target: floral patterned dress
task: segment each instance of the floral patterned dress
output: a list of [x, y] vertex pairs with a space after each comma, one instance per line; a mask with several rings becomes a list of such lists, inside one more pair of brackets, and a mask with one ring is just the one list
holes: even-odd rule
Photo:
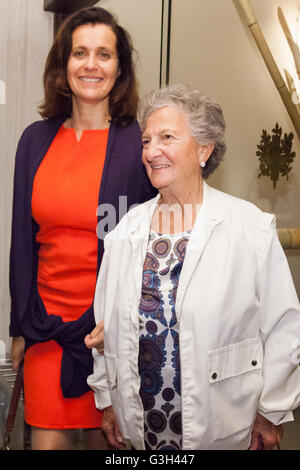
[[142, 294], [139, 310], [140, 317], [139, 370], [141, 383], [140, 394], [144, 407], [145, 441], [146, 450], [177, 450], [182, 448], [181, 403], [179, 339], [179, 326], [176, 316], [175, 306], [178, 283], [183, 263], [190, 232], [167, 235], [159, 235], [151, 230], [143, 272]]

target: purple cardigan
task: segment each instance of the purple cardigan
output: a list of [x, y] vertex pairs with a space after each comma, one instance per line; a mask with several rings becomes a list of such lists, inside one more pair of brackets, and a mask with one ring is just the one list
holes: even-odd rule
[[[55, 340], [63, 349], [61, 368], [61, 385], [64, 397], [77, 397], [90, 390], [85, 378], [93, 372], [93, 360], [91, 351], [86, 348], [83, 339], [95, 327], [93, 304], [77, 321], [65, 322], [58, 315], [48, 315], [37, 288], [37, 274], [39, 246], [36, 242], [36, 235], [39, 228], [32, 217], [31, 200], [34, 177], [39, 166], [66, 117], [53, 120], [37, 121], [28, 127], [23, 133], [18, 146], [16, 157], [14, 181], [12, 231], [10, 258], [10, 277], [11, 311], [10, 335], [14, 337], [23, 335], [25, 339], [26, 349], [35, 343]], [[105, 161], [99, 194], [99, 203], [112, 204], [116, 209], [117, 223], [119, 219], [119, 195], [127, 196], [127, 207], [137, 203], [141, 203], [153, 197], [157, 192], [151, 185], [146, 175], [141, 159], [142, 144], [138, 125], [135, 121], [127, 127], [120, 127], [113, 123], [110, 127]], [[98, 239], [98, 253], [97, 274], [99, 270], [103, 254], [103, 240]]]

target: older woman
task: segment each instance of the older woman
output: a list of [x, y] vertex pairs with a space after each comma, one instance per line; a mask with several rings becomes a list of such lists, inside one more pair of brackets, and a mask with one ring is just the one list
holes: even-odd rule
[[300, 369], [294, 356], [300, 334], [300, 309], [286, 259], [277, 237], [273, 215], [262, 212], [254, 205], [211, 188], [203, 180], [215, 170], [225, 153], [224, 132], [225, 125], [221, 108], [209, 98], [180, 85], [152, 92], [145, 100], [140, 111], [140, 125], [143, 135], [143, 161], [152, 184], [160, 191], [156, 198], [131, 210], [105, 239], [105, 255], [96, 290], [95, 303], [96, 322], [104, 321], [104, 357], [94, 349], [94, 374], [88, 380], [95, 392], [97, 406], [104, 410], [104, 427], [111, 444], [121, 447], [120, 433], [137, 449], [270, 449], [281, 440], [281, 423], [294, 419], [291, 412], [300, 402]]
[[[78, 12], [67, 19], [58, 32], [49, 54], [44, 74], [45, 98], [40, 110], [43, 120], [33, 123], [23, 133], [17, 151], [15, 172], [10, 281], [12, 304], [10, 331], [12, 338], [12, 358], [15, 369], [24, 356], [25, 421], [32, 426], [32, 449], [68, 449], [72, 447], [73, 429], [84, 428], [84, 440], [88, 449], [101, 448], [101, 430], [102, 414], [95, 406], [93, 394], [85, 381], [93, 369], [93, 356], [84, 343], [84, 337], [94, 328], [93, 300], [97, 275], [103, 252], [103, 241], [97, 238], [96, 228], [104, 214], [97, 210], [99, 202], [112, 205], [119, 218], [119, 196], [126, 197], [128, 206], [152, 198], [156, 192], [151, 186], [141, 161], [142, 146], [140, 132], [136, 119], [138, 97], [130, 37], [109, 12], [101, 8], [90, 8]], [[88, 337], [90, 345], [94, 338]]]

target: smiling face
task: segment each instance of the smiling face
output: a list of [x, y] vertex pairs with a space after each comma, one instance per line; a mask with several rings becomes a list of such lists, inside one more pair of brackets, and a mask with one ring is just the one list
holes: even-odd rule
[[152, 185], [158, 189], [169, 189], [177, 193], [181, 191], [185, 192], [188, 187], [198, 178], [201, 178], [201, 172], [199, 161], [201, 145], [196, 143], [190, 132], [187, 119], [183, 112], [176, 106], [166, 106], [152, 113], [149, 117], [146, 124], [146, 128], [143, 134], [143, 162]]
[[87, 24], [79, 27], [74, 31], [72, 38], [72, 49], [67, 66], [67, 74], [68, 82], [73, 94], [74, 99], [87, 103], [97, 103], [103, 101], [108, 101], [108, 97], [114, 85], [119, 74], [118, 57], [116, 43], [116, 35], [108, 25], [102, 24]]

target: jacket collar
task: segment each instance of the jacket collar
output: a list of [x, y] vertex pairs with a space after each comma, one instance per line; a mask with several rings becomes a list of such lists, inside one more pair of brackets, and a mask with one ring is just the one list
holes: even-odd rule
[[178, 286], [176, 300], [176, 309], [177, 317], [179, 320], [183, 298], [183, 297], [195, 269], [198, 264], [208, 242], [217, 226], [218, 226], [223, 222], [224, 216], [224, 208], [222, 211], [222, 200], [219, 198], [220, 192], [213, 189], [204, 182], [203, 197], [203, 204], [197, 216], [188, 244]]
[[224, 215], [224, 210], [222, 210], [222, 204], [218, 196], [220, 193], [212, 188], [205, 182], [203, 182], [203, 201], [195, 222], [188, 245], [190, 251], [194, 251], [198, 252], [203, 250], [213, 229], [223, 221]]
[[[216, 196], [220, 193], [212, 188], [204, 181], [203, 184], [203, 200], [201, 208], [198, 214], [193, 228], [191, 234], [191, 240], [196, 242], [196, 246], [195, 246], [189, 242], [193, 249], [199, 250], [199, 242], [205, 239], [207, 235], [213, 227], [221, 223], [224, 217], [224, 212], [220, 198]], [[141, 206], [141, 210], [135, 215], [135, 218], [129, 218], [128, 231], [128, 235], [131, 243], [135, 243], [136, 240], [144, 239], [149, 237], [151, 222], [154, 211], [161, 196], [159, 193], [156, 197], [148, 201]]]
[[[215, 190], [204, 182], [203, 191], [203, 202], [198, 214], [190, 236], [178, 286], [176, 304], [176, 312], [179, 317], [184, 293], [187, 287], [192, 275], [211, 236], [216, 227], [221, 224], [224, 218], [224, 207], [222, 211], [222, 199], [220, 196], [221, 192]], [[135, 218], [130, 218], [128, 226], [128, 236], [132, 247], [133, 253], [132, 264], [137, 292], [140, 296], [142, 285], [142, 270], [147, 250], [152, 217], [157, 204], [160, 198], [159, 193], [155, 198], [143, 204], [138, 214], [135, 214]]]
[[[224, 218], [224, 209], [220, 192], [212, 188], [203, 181], [203, 202], [196, 219], [188, 244], [177, 290], [176, 305], [177, 318], [179, 319], [180, 315], [183, 298], [193, 273], [210, 238], [216, 227], [221, 224]], [[128, 228], [128, 235], [132, 248], [132, 267], [137, 297], [141, 295], [143, 266], [147, 251], [151, 222], [153, 214], [160, 197], [159, 193], [155, 198], [138, 207], [139, 212], [133, 217], [129, 217]], [[132, 320], [136, 320], [134, 314]]]

